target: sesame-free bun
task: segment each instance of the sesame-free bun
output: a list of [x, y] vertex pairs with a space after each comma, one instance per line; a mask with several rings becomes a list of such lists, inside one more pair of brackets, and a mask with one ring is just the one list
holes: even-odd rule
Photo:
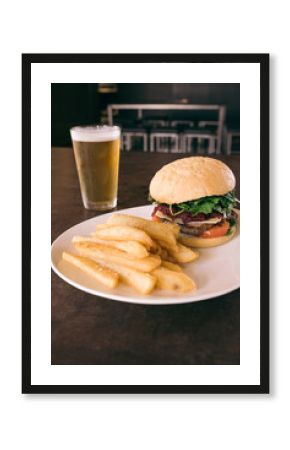
[[231, 230], [232, 230], [231, 234], [219, 237], [213, 238], [205, 238], [180, 234], [179, 239], [178, 237], [179, 242], [187, 246], [197, 248], [206, 248], [218, 246], [224, 244], [233, 238], [236, 233], [236, 228], [234, 225]]
[[236, 183], [234, 174], [227, 165], [216, 159], [208, 157], [200, 157], [194, 156], [185, 158], [179, 159], [162, 167], [155, 175], [152, 179], [149, 188], [151, 197], [155, 200], [161, 203], [171, 204], [184, 202], [201, 198], [206, 196], [223, 195], [233, 190]]

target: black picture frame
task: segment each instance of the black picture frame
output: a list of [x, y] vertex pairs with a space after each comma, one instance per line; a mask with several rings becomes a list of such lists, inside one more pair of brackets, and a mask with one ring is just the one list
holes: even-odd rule
[[[269, 58], [269, 54], [22, 54], [22, 61], [22, 208], [22, 393], [77, 393], [114, 394], [118, 393], [159, 394], [194, 394], [217, 393], [221, 394], [230, 393], [248, 394], [269, 393]], [[254, 63], [260, 65], [260, 150], [260, 183], [260, 215], [261, 219], [260, 234], [260, 250], [261, 265], [260, 288], [260, 384], [254, 385], [135, 385], [128, 386], [117, 385], [31, 385], [31, 378], [31, 67], [33, 63], [127, 63]]]

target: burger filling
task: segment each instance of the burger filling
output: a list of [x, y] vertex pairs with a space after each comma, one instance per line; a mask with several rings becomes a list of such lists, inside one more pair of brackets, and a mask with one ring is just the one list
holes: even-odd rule
[[205, 197], [195, 200], [171, 205], [157, 202], [153, 199], [155, 206], [152, 215], [153, 220], [157, 220], [165, 222], [172, 222], [176, 223], [181, 227], [181, 231], [187, 234], [205, 238], [217, 237], [227, 235], [233, 232], [233, 227], [236, 223], [237, 219], [237, 215], [234, 210], [238, 201], [233, 192], [230, 192], [222, 196], [213, 196]]

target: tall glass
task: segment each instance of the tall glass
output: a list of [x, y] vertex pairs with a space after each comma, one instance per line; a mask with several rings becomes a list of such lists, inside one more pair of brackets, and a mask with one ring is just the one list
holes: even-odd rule
[[117, 203], [118, 181], [120, 150], [120, 128], [116, 126], [99, 126], [81, 126], [75, 127], [70, 130], [76, 164], [79, 180], [82, 199], [85, 209], [106, 210], [114, 208]]

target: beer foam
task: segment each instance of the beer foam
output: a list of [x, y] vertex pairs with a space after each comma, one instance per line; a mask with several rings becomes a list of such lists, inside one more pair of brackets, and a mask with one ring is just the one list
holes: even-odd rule
[[116, 126], [99, 126], [81, 126], [73, 127], [70, 131], [71, 137], [73, 141], [86, 142], [102, 142], [115, 140], [120, 137], [120, 128]]

